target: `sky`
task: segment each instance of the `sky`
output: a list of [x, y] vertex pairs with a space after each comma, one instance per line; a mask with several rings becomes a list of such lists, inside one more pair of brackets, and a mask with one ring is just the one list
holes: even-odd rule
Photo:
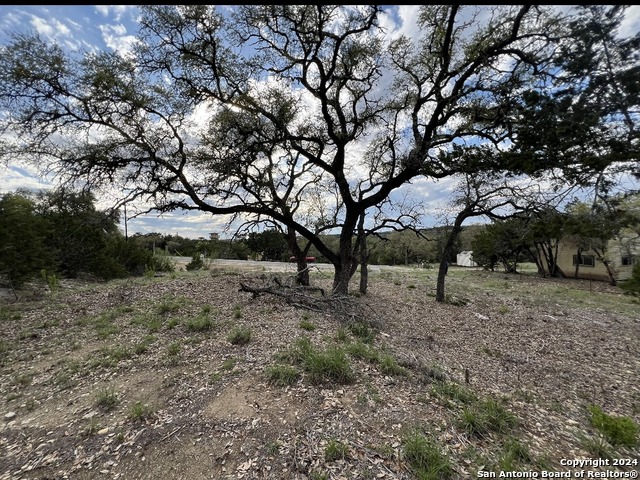
[[[63, 5], [1, 5], [0, 10], [0, 44], [6, 44], [10, 32], [23, 31], [36, 31], [42, 37], [72, 50], [102, 50], [123, 52], [130, 49], [137, 32], [137, 20], [138, 12], [135, 6], [124, 5], [79, 6]], [[188, 213], [174, 212], [160, 217], [154, 214], [128, 219], [127, 228], [129, 234], [155, 232], [180, 235], [188, 238], [208, 237], [211, 232], [219, 233], [223, 238], [229, 234], [223, 230], [227, 219], [202, 213]], [[51, 178], [42, 178], [32, 169], [24, 165], [11, 165], [5, 166], [0, 165], [0, 194], [14, 191], [19, 188], [38, 189], [50, 189], [55, 185]], [[386, 20], [388, 31], [410, 34], [417, 31], [415, 23], [417, 6], [400, 5], [389, 6], [393, 14]], [[432, 182], [422, 179], [416, 187], [431, 205], [445, 205], [454, 187], [451, 181]], [[622, 27], [622, 34], [627, 35], [640, 31], [640, 6], [632, 6], [628, 13], [628, 19]], [[108, 208], [113, 200], [107, 195], [100, 198], [99, 207]]]

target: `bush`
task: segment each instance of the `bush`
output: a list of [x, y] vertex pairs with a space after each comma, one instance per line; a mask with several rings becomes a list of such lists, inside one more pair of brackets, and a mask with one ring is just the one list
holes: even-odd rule
[[191, 260], [186, 266], [185, 268], [189, 271], [196, 270], [200, 270], [204, 267], [204, 263], [199, 253], [194, 253]]
[[620, 283], [620, 287], [626, 295], [640, 296], [640, 263], [635, 263], [632, 272], [632, 277]]
[[591, 415], [591, 424], [605, 436], [611, 445], [623, 445], [629, 447], [634, 447], [637, 443], [637, 439], [638, 427], [632, 419], [628, 417], [620, 417], [608, 415], [599, 406], [593, 405], [588, 408]]

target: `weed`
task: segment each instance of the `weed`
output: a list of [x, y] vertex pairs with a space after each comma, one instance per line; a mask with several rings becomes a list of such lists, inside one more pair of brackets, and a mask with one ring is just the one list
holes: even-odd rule
[[136, 421], [140, 421], [152, 418], [154, 414], [153, 408], [147, 404], [138, 401], [132, 405], [129, 411], [130, 418]]
[[13, 376], [11, 383], [14, 387], [15, 386], [22, 388], [26, 387], [31, 384], [32, 380], [33, 380], [34, 374], [32, 373], [26, 373], [24, 374], [17, 374]]
[[454, 382], [435, 382], [432, 386], [432, 393], [443, 400], [452, 400], [458, 403], [471, 404], [477, 400], [477, 396], [470, 390]]
[[502, 405], [497, 401], [493, 399], [487, 399], [464, 408], [459, 423], [460, 427], [470, 435], [478, 437], [483, 437], [492, 432], [501, 433], [505, 433], [511, 428], [516, 426], [517, 422], [517, 418]]
[[326, 462], [332, 462], [338, 460], [345, 460], [348, 456], [349, 450], [348, 445], [338, 440], [334, 439], [330, 439], [325, 447], [324, 451], [324, 455]]
[[386, 354], [381, 357], [379, 367], [381, 372], [386, 375], [399, 376], [403, 376], [408, 374], [407, 370], [403, 367], [398, 364], [396, 360], [391, 356]]
[[527, 446], [523, 444], [518, 440], [514, 438], [508, 438], [503, 445], [503, 452], [498, 463], [500, 471], [514, 471], [522, 463], [528, 463], [532, 461], [532, 457]]
[[96, 402], [98, 406], [105, 411], [109, 411], [113, 410], [119, 401], [117, 393], [111, 388], [106, 388], [98, 392], [96, 396]]
[[267, 368], [267, 377], [271, 383], [280, 386], [284, 386], [293, 385], [299, 378], [300, 374], [296, 368], [287, 365], [275, 364]]
[[427, 437], [419, 432], [415, 431], [408, 434], [403, 441], [403, 455], [420, 480], [445, 480], [451, 478], [453, 474], [453, 470], [446, 455], [442, 452], [438, 443], [434, 440]]
[[325, 472], [319, 472], [315, 471], [310, 473], [309, 478], [311, 480], [329, 480], [329, 475]]
[[26, 401], [24, 405], [25, 409], [29, 412], [34, 411], [38, 404], [34, 399], [30, 398], [30, 399]]
[[373, 364], [380, 362], [380, 357], [379, 353], [376, 349], [369, 345], [361, 341], [357, 341], [349, 344], [345, 347], [348, 354], [355, 358], [361, 359]]
[[186, 299], [183, 297], [175, 297], [169, 296], [163, 298], [156, 308], [156, 312], [160, 315], [167, 315], [170, 313], [175, 313], [186, 304]]
[[89, 423], [85, 431], [86, 435], [92, 435], [97, 433], [100, 429], [100, 425], [98, 421], [94, 416], [89, 419]]
[[240, 306], [238, 305], [237, 304], [234, 308], [233, 316], [235, 319], [239, 319], [242, 318], [242, 310]]
[[630, 417], [618, 416], [613, 416], [605, 413], [602, 408], [596, 405], [590, 405], [588, 409], [591, 415], [591, 425], [604, 435], [612, 446], [621, 445], [629, 447], [634, 447], [637, 443], [638, 425]]
[[134, 353], [138, 355], [145, 353], [148, 351], [149, 347], [156, 339], [153, 335], [148, 335], [145, 337], [139, 342], [134, 345]]
[[250, 342], [251, 336], [251, 330], [245, 327], [236, 327], [227, 337], [229, 342], [233, 345], [245, 345]]
[[313, 384], [320, 384], [326, 382], [334, 382], [340, 384], [347, 384], [353, 382], [353, 373], [350, 365], [343, 350], [336, 348], [330, 347], [323, 351], [318, 351], [312, 350], [309, 355], [305, 358], [303, 365], [305, 371], [309, 374], [310, 380]]
[[280, 442], [276, 441], [272, 441], [274, 442], [269, 442], [266, 446], [266, 450], [269, 456], [275, 456], [279, 454], [281, 446]]
[[231, 357], [224, 360], [221, 366], [221, 369], [224, 370], [228, 371], [233, 370], [233, 369], [236, 365], [237, 361], [235, 358]]
[[214, 321], [210, 317], [208, 313], [201, 312], [198, 316], [193, 318], [189, 319], [186, 326], [188, 330], [195, 332], [203, 332], [212, 330], [215, 326]]
[[349, 342], [349, 337], [347, 329], [343, 327], [341, 327], [337, 330], [335, 338], [338, 343], [345, 343]]
[[579, 436], [580, 446], [586, 451], [598, 458], [613, 459], [614, 453], [610, 445], [605, 438], [599, 435], [595, 437], [590, 437], [580, 434]]
[[353, 335], [361, 340], [366, 343], [370, 343], [374, 340], [376, 335], [376, 331], [367, 324], [362, 322], [354, 322], [349, 325], [349, 329]]
[[299, 322], [299, 327], [307, 331], [314, 331], [316, 327], [313, 323], [307, 320], [303, 320]]
[[0, 321], [2, 321], [19, 320], [21, 317], [21, 313], [17, 312], [12, 308], [8, 306], [0, 305]]
[[9, 342], [2, 340], [0, 340], [0, 366], [4, 366], [9, 356], [9, 352], [11, 351], [10, 344]]
[[180, 355], [181, 349], [181, 344], [178, 342], [172, 342], [167, 348], [167, 356], [171, 359], [175, 359]]
[[174, 328], [179, 325], [180, 321], [176, 318], [171, 318], [173, 319], [170, 319], [166, 326], [167, 329], [170, 330]]
[[77, 381], [73, 379], [69, 373], [65, 371], [63, 371], [56, 374], [52, 379], [52, 383], [57, 386], [58, 390], [60, 391], [68, 389], [76, 385]]
[[501, 305], [498, 309], [498, 313], [503, 314], [503, 315], [509, 312], [510, 311], [509, 307], [505, 305]]

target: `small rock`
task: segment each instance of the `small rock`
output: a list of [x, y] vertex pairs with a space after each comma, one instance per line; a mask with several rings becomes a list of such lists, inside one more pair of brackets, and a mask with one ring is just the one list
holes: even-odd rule
[[9, 421], [13, 420], [16, 416], [16, 412], [11, 411], [13, 412], [8, 412], [4, 417], [5, 421]]

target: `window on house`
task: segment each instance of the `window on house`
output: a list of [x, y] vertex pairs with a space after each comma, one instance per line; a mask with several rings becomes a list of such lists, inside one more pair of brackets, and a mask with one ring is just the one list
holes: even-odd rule
[[633, 265], [635, 264], [636, 258], [633, 256], [623, 256], [621, 260], [621, 264], [624, 266], [628, 266]]
[[595, 265], [595, 257], [592, 255], [573, 255], [573, 265], [576, 265], [594, 267]]

